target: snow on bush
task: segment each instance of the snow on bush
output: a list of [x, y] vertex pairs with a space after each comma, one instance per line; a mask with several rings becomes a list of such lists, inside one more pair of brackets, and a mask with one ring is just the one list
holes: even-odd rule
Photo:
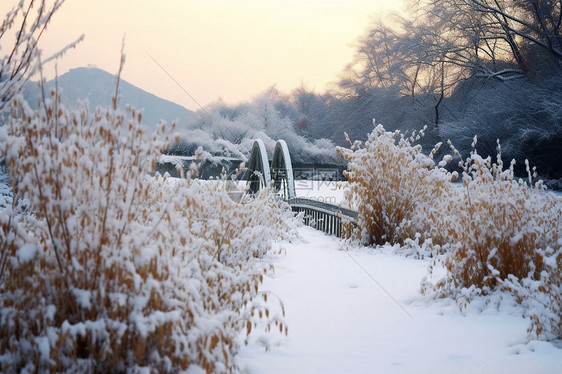
[[[436, 166], [432, 159], [434, 150], [427, 157], [421, 153], [421, 147], [412, 145], [413, 138], [408, 140], [398, 132], [388, 132], [379, 124], [364, 144], [357, 142], [349, 149], [338, 148], [348, 162], [346, 174], [350, 184], [347, 197], [359, 201], [357, 234], [365, 242], [378, 244], [399, 243], [411, 246], [417, 243], [435, 257], [429, 269], [430, 276], [440, 266], [447, 270], [446, 277], [435, 282], [426, 278], [422, 283], [422, 292], [439, 297], [454, 297], [462, 308], [475, 297], [500, 290], [509, 290], [524, 304], [531, 321], [529, 331], [536, 336], [549, 339], [562, 337], [562, 280], [560, 267], [562, 260], [562, 202], [559, 197], [546, 191], [540, 182], [530, 186], [531, 177], [529, 168], [529, 184], [514, 177], [514, 162], [505, 170], [501, 157], [501, 148], [495, 164], [490, 157], [484, 159], [474, 150], [466, 160], [458, 163], [462, 170], [462, 186], [447, 182], [456, 179], [457, 174], [445, 171], [442, 167], [453, 160], [449, 154]], [[455, 155], [462, 160], [460, 153], [451, 146]]]
[[520, 279], [510, 274], [507, 279], [501, 282], [504, 287], [514, 293], [517, 297], [519, 302], [524, 304], [531, 321], [528, 331], [532, 336], [549, 340], [562, 338], [562, 241], [558, 241], [557, 250], [549, 247], [545, 250], [539, 249], [537, 251], [538, 255], [542, 257], [543, 268], [537, 276]]
[[[493, 163], [491, 157], [483, 158], [473, 151], [470, 157], [460, 163], [463, 170], [463, 187], [448, 199], [445, 209], [447, 216], [439, 230], [443, 232], [448, 239], [444, 256], [437, 259], [433, 266], [444, 266], [448, 271], [447, 276], [435, 284], [426, 282], [423, 286], [424, 291], [453, 296], [462, 306], [478, 295], [487, 294], [492, 290], [501, 288], [509, 290], [519, 297], [519, 301], [526, 304], [532, 323], [530, 330], [535, 336], [562, 337], [560, 271], [557, 266], [560, 262], [561, 251], [560, 247], [562, 207], [561, 201], [556, 195], [546, 192], [540, 181], [532, 187], [529, 167], [529, 183], [514, 178], [514, 161], [504, 170], [499, 143], [497, 161]], [[536, 302], [538, 297], [540, 306], [529, 307]]]
[[350, 149], [338, 147], [338, 151], [348, 161], [347, 170], [343, 173], [349, 182], [349, 191], [346, 196], [352, 202], [355, 198], [359, 198], [358, 213], [358, 234], [363, 243], [370, 244], [400, 243], [409, 238], [414, 238], [417, 233], [423, 234], [431, 230], [430, 224], [440, 215], [439, 202], [451, 187], [448, 182], [452, 178], [440, 167], [436, 166], [432, 158], [421, 153], [421, 146], [412, 144], [416, 137], [414, 133], [409, 139], [398, 131], [387, 132], [382, 125], [377, 125], [364, 144], [356, 140]]
[[73, 112], [63, 108], [56, 93], [52, 92], [34, 112], [19, 95], [11, 105], [10, 123], [0, 128], [0, 151], [5, 160], [13, 190], [13, 204], [2, 208], [0, 218], [0, 372], [36, 371], [108, 372], [139, 371], [175, 372], [198, 366], [208, 372], [229, 372], [236, 369], [235, 355], [241, 343], [240, 334], [248, 334], [259, 325], [269, 330], [274, 327], [286, 333], [282, 315], [269, 313], [271, 302], [277, 302], [259, 289], [264, 275], [273, 269], [265, 256], [273, 239], [292, 235], [292, 214], [265, 191], [250, 204], [234, 204], [223, 184], [203, 185], [188, 178], [171, 183], [170, 178], [149, 175], [171, 136], [162, 123], [150, 138], [144, 132], [141, 113], [132, 108], [120, 112], [114, 97], [112, 108], [98, 108], [92, 114], [85, 105]]
[[[473, 151], [468, 159], [461, 163], [463, 170], [463, 186], [459, 194], [448, 200], [446, 207], [448, 218], [442, 229], [452, 244], [448, 251], [452, 256], [446, 260], [446, 265], [452, 273], [452, 288], [476, 285], [479, 289], [496, 285], [498, 279], [507, 279], [509, 274], [518, 278], [531, 277], [536, 278], [542, 266], [542, 256], [537, 253], [537, 249], [556, 245], [558, 240], [561, 208], [560, 202], [556, 195], [545, 193], [540, 182], [532, 188], [522, 180], [515, 180], [513, 172], [513, 161], [508, 169], [504, 170], [500, 153], [496, 163], [492, 163], [491, 157], [484, 159]], [[453, 272], [462, 269], [458, 274]]]

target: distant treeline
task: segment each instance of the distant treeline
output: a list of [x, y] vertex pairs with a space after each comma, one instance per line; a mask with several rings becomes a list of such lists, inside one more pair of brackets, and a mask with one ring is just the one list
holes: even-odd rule
[[411, 15], [404, 18], [396, 17], [389, 23], [375, 22], [359, 41], [355, 59], [344, 71], [340, 80], [328, 92], [318, 93], [302, 85], [288, 94], [279, 93], [273, 86], [250, 102], [232, 106], [218, 102], [198, 112], [199, 119], [189, 130], [173, 152], [190, 153], [199, 145], [210, 151], [248, 157], [252, 138], [262, 138], [271, 150], [276, 139], [286, 139], [295, 163], [342, 164], [334, 151], [334, 145], [348, 145], [345, 134], [352, 140], [364, 140], [373, 127], [373, 120], [389, 129], [396, 128], [407, 134], [427, 127], [421, 142], [425, 152], [429, 152], [437, 142], [446, 142], [449, 138], [464, 157], [468, 157], [474, 143], [480, 155], [496, 157], [500, 141], [502, 158], [506, 164], [515, 159], [516, 174], [525, 175], [525, 158], [535, 167], [540, 178], [562, 179], [562, 15], [561, 2], [537, 0], [523, 2], [514, 0], [450, 0], [446, 1], [415, 1], [410, 8]]

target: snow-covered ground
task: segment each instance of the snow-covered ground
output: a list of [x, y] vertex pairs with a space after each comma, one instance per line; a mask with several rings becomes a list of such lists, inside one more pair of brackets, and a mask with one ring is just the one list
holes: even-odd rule
[[262, 344], [255, 342], [243, 348], [239, 355], [239, 362], [242, 369], [251, 374], [268, 373], [562, 373], [562, 347], [556, 344], [529, 340], [526, 331], [530, 320], [523, 318], [520, 309], [508, 295], [497, 296], [487, 306], [476, 300], [462, 313], [452, 300], [431, 300], [420, 294], [420, 282], [427, 272], [428, 261], [403, 257], [393, 253], [393, 248], [385, 247], [381, 249], [347, 248], [341, 240], [304, 226], [300, 231], [303, 241], [296, 243], [277, 243], [286, 251], [275, 260], [276, 276], [265, 280], [263, 288], [278, 296], [284, 304], [289, 332], [288, 337], [274, 337], [275, 343], [267, 353]]
[[[237, 358], [241, 370], [249, 374], [292, 373], [492, 373], [562, 373], [562, 342], [551, 343], [529, 340], [526, 330], [530, 321], [522, 316], [522, 310], [509, 295], [495, 295], [487, 305], [477, 299], [462, 313], [453, 301], [431, 299], [420, 294], [420, 281], [427, 273], [428, 261], [405, 257], [393, 252], [397, 247], [368, 248], [350, 247], [344, 242], [308, 227], [303, 227], [298, 229], [302, 239], [292, 243], [286, 242], [276, 243], [276, 249], [283, 249], [282, 254], [274, 255], [275, 275], [264, 280], [263, 289], [268, 290], [283, 302], [289, 332], [287, 337], [255, 332], [250, 344], [242, 348]], [[297, 181], [296, 195], [337, 204], [343, 200], [343, 188], [337, 188], [336, 183]], [[9, 190], [4, 183], [0, 183], [0, 206], [9, 202]], [[272, 347], [266, 353], [263, 341], [268, 341]]]

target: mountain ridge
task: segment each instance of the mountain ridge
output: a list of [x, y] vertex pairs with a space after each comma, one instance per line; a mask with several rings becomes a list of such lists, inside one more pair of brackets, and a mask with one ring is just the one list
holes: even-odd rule
[[[90, 108], [94, 109], [99, 106], [111, 106], [111, 99], [115, 91], [115, 75], [94, 67], [80, 67], [72, 69], [55, 80], [48, 81], [44, 86], [49, 90], [57, 85], [62, 94], [62, 102], [69, 107], [73, 107], [78, 99], [88, 100]], [[123, 108], [128, 104], [138, 109], [143, 109], [143, 122], [149, 129], [154, 130], [161, 119], [170, 124], [175, 121], [178, 128], [184, 128], [197, 118], [194, 112], [180, 105], [159, 97], [151, 93], [141, 89], [121, 79], [119, 86], [120, 99], [118, 107]], [[37, 103], [36, 99], [39, 94], [39, 87], [37, 82], [29, 82], [24, 94], [30, 103]]]

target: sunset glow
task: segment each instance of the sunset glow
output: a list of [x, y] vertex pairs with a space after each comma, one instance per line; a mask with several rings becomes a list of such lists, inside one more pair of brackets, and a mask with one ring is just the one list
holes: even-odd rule
[[[194, 110], [200, 108], [154, 61], [160, 64], [203, 106], [220, 98], [229, 103], [247, 100], [273, 85], [285, 93], [303, 84], [308, 88], [323, 92], [334, 81], [353, 57], [354, 43], [365, 30], [373, 18], [385, 11], [398, 9], [401, 2], [386, 0], [371, 1], [365, 0], [269, 0], [265, 1], [219, 0], [169, 0], [157, 2], [146, 0], [68, 0], [55, 16], [41, 42], [45, 55], [51, 54], [84, 33], [86, 39], [74, 50], [70, 50], [58, 64], [59, 76], [72, 68], [93, 65], [112, 73], [117, 71], [122, 41], [125, 35], [125, 53], [127, 57], [123, 76], [125, 80], [145, 90]], [[0, 9], [4, 14], [9, 8], [9, 1], [3, 1]], [[51, 65], [45, 69], [50, 79], [55, 73]]]

